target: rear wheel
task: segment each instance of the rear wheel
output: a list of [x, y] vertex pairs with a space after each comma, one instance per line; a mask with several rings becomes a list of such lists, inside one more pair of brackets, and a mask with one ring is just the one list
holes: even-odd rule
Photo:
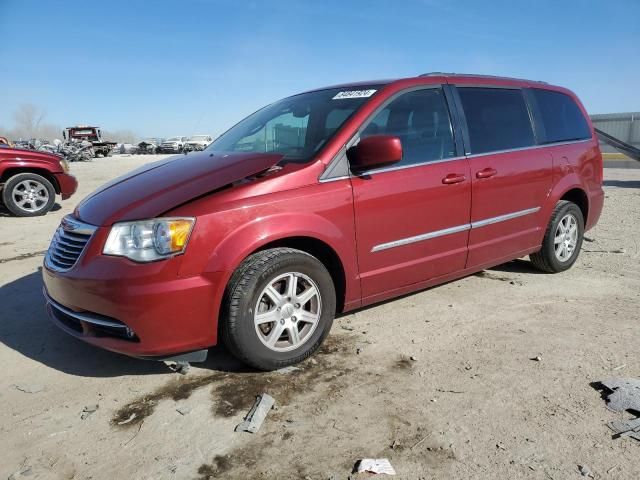
[[233, 275], [227, 288], [221, 321], [221, 331], [223, 340], [232, 353], [243, 362], [262, 370], [273, 370], [297, 363], [310, 356], [320, 345], [329, 332], [335, 313], [335, 290], [330, 274], [319, 260], [305, 252], [288, 248], [275, 248], [256, 253], [245, 260]]
[[21, 173], [10, 178], [5, 184], [2, 192], [3, 202], [8, 209], [16, 216], [25, 217], [44, 215], [52, 208], [55, 202], [55, 190], [50, 181], [39, 175], [31, 173]]
[[581, 209], [572, 202], [562, 200], [557, 203], [552, 215], [544, 237], [542, 247], [540, 251], [531, 255], [530, 258], [534, 266], [539, 270], [550, 273], [557, 273], [569, 269], [577, 260], [583, 239], [584, 229], [584, 220]]

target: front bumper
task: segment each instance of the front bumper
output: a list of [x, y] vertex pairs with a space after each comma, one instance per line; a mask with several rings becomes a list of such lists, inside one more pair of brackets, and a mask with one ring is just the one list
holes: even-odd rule
[[176, 144], [177, 145], [163, 145], [160, 147], [163, 152], [179, 152], [181, 147], [180, 146]]
[[54, 175], [56, 180], [60, 188], [60, 193], [63, 201], [69, 198], [77, 191], [78, 183], [76, 177], [70, 174], [64, 173], [58, 173]]
[[217, 343], [217, 321], [219, 305], [215, 298], [217, 274], [205, 276], [182, 277], [178, 275], [180, 257], [147, 264], [138, 264], [122, 258], [103, 256], [99, 248], [106, 233], [99, 227], [75, 266], [66, 272], [53, 271], [45, 265], [43, 269], [44, 292], [49, 316], [54, 323], [68, 333], [86, 342], [105, 349], [136, 357], [167, 357], [208, 348]]

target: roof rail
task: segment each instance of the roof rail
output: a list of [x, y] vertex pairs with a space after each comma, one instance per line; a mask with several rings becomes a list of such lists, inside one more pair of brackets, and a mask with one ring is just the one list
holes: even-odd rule
[[509, 80], [527, 81], [539, 83], [547, 84], [547, 82], [538, 80], [532, 80], [513, 77], [499, 76], [495, 75], [473, 74], [460, 73], [450, 72], [429, 72], [418, 75], [419, 77], [438, 76], [462, 76], [482, 78], [489, 78]]

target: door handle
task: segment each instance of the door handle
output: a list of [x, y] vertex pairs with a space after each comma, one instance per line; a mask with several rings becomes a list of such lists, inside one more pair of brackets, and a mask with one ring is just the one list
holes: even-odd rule
[[442, 179], [442, 183], [445, 184], [452, 184], [464, 182], [466, 180], [466, 176], [463, 174], [456, 174], [452, 173], [447, 175]]
[[498, 173], [496, 169], [488, 167], [481, 170], [476, 173], [476, 177], [480, 179], [492, 177]]

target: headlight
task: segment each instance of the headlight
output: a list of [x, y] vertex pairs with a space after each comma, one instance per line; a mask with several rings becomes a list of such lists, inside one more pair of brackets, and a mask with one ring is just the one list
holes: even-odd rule
[[160, 218], [140, 221], [115, 223], [112, 227], [102, 253], [106, 255], [123, 256], [138, 262], [149, 262], [163, 259], [183, 253], [186, 248], [195, 220], [194, 218], [184, 217], [177, 218]]
[[64, 159], [59, 160], [60, 166], [62, 168], [63, 172], [67, 173], [69, 170], [69, 166], [68, 162]]

